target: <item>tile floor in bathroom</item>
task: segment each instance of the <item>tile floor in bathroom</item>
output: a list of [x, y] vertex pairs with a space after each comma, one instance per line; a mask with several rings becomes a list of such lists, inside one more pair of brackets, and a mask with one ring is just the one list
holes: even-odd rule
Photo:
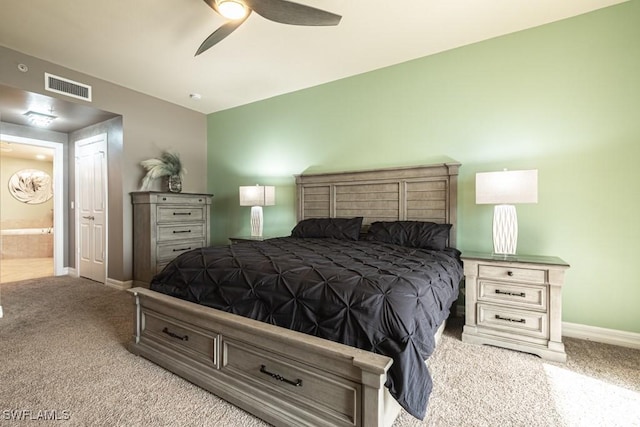
[[0, 283], [5, 283], [41, 277], [53, 276], [53, 258], [21, 258], [19, 259], [0, 259]]

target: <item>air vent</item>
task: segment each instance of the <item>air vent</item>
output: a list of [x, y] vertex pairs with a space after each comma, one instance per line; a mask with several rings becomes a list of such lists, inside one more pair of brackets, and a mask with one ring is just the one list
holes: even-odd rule
[[47, 73], [45, 73], [45, 89], [49, 91], [80, 99], [91, 102], [91, 86]]

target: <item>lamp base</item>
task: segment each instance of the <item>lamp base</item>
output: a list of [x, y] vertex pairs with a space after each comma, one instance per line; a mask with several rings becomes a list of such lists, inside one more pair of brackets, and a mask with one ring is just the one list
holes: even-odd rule
[[251, 209], [251, 237], [261, 237], [263, 233], [263, 211], [262, 206], [253, 206]]
[[494, 254], [499, 255], [516, 255], [516, 250], [518, 233], [518, 229], [516, 209], [514, 205], [497, 205], [494, 207], [493, 226], [493, 236]]

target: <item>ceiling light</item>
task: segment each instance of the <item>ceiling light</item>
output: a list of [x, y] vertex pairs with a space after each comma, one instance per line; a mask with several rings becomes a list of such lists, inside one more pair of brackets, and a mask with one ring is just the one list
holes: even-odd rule
[[33, 125], [40, 127], [45, 127], [49, 125], [53, 120], [57, 118], [56, 116], [40, 113], [32, 111], [28, 111], [28, 112], [24, 114], [29, 120]]
[[245, 5], [240, 1], [234, 0], [220, 0], [218, 3], [218, 10], [222, 16], [228, 19], [235, 20], [243, 18], [247, 14], [247, 9]]
[[42, 154], [37, 154], [35, 157], [37, 158], [35, 159], [42, 160], [46, 159], [46, 156]]

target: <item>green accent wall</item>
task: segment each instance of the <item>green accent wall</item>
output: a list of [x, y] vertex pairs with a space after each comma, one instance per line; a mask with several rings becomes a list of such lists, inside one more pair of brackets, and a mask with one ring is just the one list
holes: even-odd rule
[[295, 187], [292, 175], [308, 171], [335, 171], [424, 164], [452, 160], [460, 161], [458, 249], [491, 252], [492, 205], [475, 205], [475, 172], [537, 168], [539, 172], [539, 204], [517, 205], [519, 220], [518, 253], [559, 256], [571, 264], [563, 291], [563, 321], [640, 333], [640, 284], [634, 263], [640, 253], [640, 188], [640, 54], [640, 0], [631, 2], [349, 78], [209, 115], [208, 120], [208, 190], [214, 194], [212, 236], [215, 243], [225, 243], [228, 236], [249, 234], [249, 209], [238, 205], [238, 185], [276, 185], [276, 206], [264, 207], [265, 235], [287, 235], [295, 223]]

